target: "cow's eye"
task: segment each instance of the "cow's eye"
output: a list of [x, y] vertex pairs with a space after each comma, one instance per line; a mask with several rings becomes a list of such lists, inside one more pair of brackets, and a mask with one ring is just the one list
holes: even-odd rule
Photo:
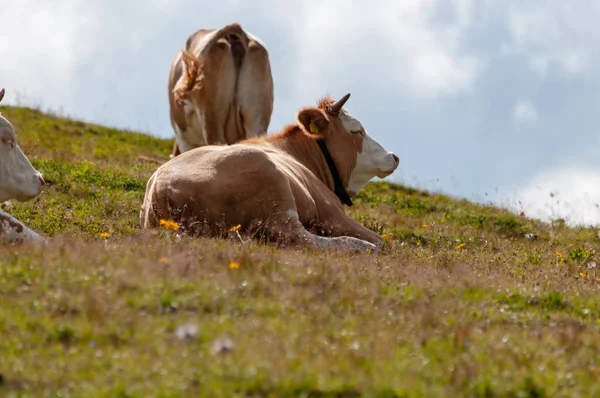
[[363, 134], [362, 130], [355, 130], [357, 131], [352, 131], [351, 134], [358, 135], [363, 135]]
[[3, 137], [2, 139], [2, 143], [5, 145], [10, 145], [11, 148], [14, 148], [14, 141], [11, 139], [7, 137]]

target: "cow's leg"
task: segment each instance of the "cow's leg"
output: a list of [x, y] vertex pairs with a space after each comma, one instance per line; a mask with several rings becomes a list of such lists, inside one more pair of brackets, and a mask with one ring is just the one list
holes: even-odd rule
[[353, 251], [357, 250], [364, 251], [376, 249], [376, 245], [366, 241], [349, 236], [329, 237], [318, 236], [308, 231], [302, 224], [299, 219], [297, 212], [293, 209], [288, 211], [273, 215], [267, 226], [267, 230], [273, 235], [278, 237], [279, 239], [297, 246], [307, 246], [314, 249], [337, 249]]
[[374, 244], [379, 245], [382, 243], [382, 239], [378, 234], [367, 228], [349, 216], [342, 213], [339, 218], [331, 219], [326, 222], [324, 226], [329, 236], [350, 236], [365, 240]]
[[48, 245], [48, 241], [43, 237], [23, 224], [12, 216], [0, 210], [0, 242], [13, 243], [27, 243]]
[[200, 107], [208, 145], [223, 144], [227, 144], [225, 129], [230, 110], [234, 101], [236, 72], [233, 58], [230, 53], [228, 45], [224, 43], [218, 43], [204, 59], [205, 63], [203, 69], [205, 76], [203, 86], [200, 92]]
[[177, 156], [181, 153], [178, 146], [177, 139], [174, 139], [173, 151], [172, 152], [171, 158], [173, 158]]
[[292, 190], [286, 178], [284, 181], [272, 181], [272, 185], [280, 195], [278, 201], [272, 206], [268, 216], [265, 220], [265, 226], [270, 235], [281, 239], [294, 245], [307, 246], [316, 249], [332, 248], [352, 251], [357, 250], [365, 251], [371, 249], [376, 249], [375, 245], [362, 239], [349, 236], [325, 237], [316, 235], [308, 231], [302, 224], [300, 220]]
[[171, 157], [177, 156], [180, 154], [196, 148], [198, 146], [192, 144], [185, 139], [186, 134], [189, 134], [189, 132], [184, 132], [176, 130], [178, 134], [176, 136], [174, 141], [173, 152]]
[[267, 134], [267, 130], [269, 125], [273, 108], [274, 95], [273, 82], [268, 54], [265, 48], [256, 41], [251, 41], [239, 73], [236, 97], [240, 119], [238, 123], [240, 123], [247, 137], [242, 138], [252, 138]]
[[367, 228], [346, 214], [342, 209], [337, 206], [333, 205], [331, 201], [321, 201], [319, 204], [319, 219], [316, 226], [323, 231], [326, 236], [348, 236], [353, 237], [370, 242], [377, 245], [382, 244], [382, 238], [376, 233]]

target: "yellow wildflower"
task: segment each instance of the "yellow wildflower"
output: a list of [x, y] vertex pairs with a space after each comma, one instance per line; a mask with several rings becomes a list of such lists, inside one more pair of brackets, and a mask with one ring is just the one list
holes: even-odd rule
[[422, 245], [421, 244], [421, 242], [419, 239], [416, 244], [418, 246]]
[[174, 230], [178, 230], [179, 226], [175, 221], [162, 219], [160, 221], [160, 225], [165, 227], [166, 228]]
[[237, 224], [239, 225], [234, 226], [229, 230], [232, 232], [234, 232], [241, 228], [241, 224]]
[[164, 256], [160, 258], [160, 262], [163, 264], [169, 263], [168, 262], [168, 258]]
[[110, 237], [110, 233], [106, 232], [102, 232], [104, 233], [100, 233], [100, 237], [105, 238], [106, 238]]
[[230, 262], [229, 264], [229, 268], [232, 269], [238, 269], [240, 265], [238, 262]]
[[563, 257], [563, 254], [559, 252], [555, 252], [556, 256], [560, 259], [564, 258]]
[[428, 226], [427, 224], [423, 224], [422, 226], [425, 230], [426, 228], [427, 230]]
[[586, 273], [580, 272], [579, 274], [581, 278], [586, 279], [588, 279], [588, 275]]
[[383, 234], [382, 233], [381, 238], [385, 240], [390, 238], [393, 235], [390, 233], [386, 233], [388, 234]]
[[457, 245], [458, 250], [459, 249], [464, 247], [467, 245], [464, 243], [459, 243], [461, 244]]

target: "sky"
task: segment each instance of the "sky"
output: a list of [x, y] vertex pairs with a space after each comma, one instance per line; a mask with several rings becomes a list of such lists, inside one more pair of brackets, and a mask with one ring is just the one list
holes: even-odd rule
[[302, 0], [223, 0], [219, 2], [198, 0], [21, 0], [4, 3], [0, 11], [0, 24], [5, 39], [0, 41], [0, 86], [7, 88], [3, 104], [37, 107], [66, 116], [169, 138], [174, 135], [168, 118], [167, 79], [170, 64], [190, 34], [199, 29], [217, 28], [236, 22], [263, 41], [269, 52], [275, 90], [275, 102], [269, 133], [278, 132], [284, 125], [295, 122], [296, 111], [329, 93], [338, 98], [348, 93], [352, 95], [346, 106], [374, 138], [400, 157], [400, 168], [387, 180], [481, 202], [499, 205], [547, 221], [561, 217], [571, 224], [600, 225], [600, 52], [596, 51], [600, 36], [600, 2], [577, 0], [402, 0]]

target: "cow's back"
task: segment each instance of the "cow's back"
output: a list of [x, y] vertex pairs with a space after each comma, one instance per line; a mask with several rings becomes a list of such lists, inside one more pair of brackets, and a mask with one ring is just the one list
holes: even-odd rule
[[157, 226], [161, 218], [174, 220], [187, 227], [199, 220], [208, 219], [213, 226], [224, 220], [223, 215], [241, 217], [240, 223], [251, 220], [262, 203], [252, 203], [258, 192], [271, 189], [268, 185], [262, 184], [276, 173], [276, 169], [262, 150], [253, 148], [240, 148], [235, 145], [231, 146], [206, 146], [185, 152], [159, 167], [148, 182], [144, 200], [140, 214], [140, 221], [142, 228], [151, 228]]
[[240, 143], [229, 146], [206, 146], [186, 152], [172, 159], [160, 167], [149, 180], [140, 216], [141, 228], [150, 228], [158, 226], [160, 218], [175, 220], [186, 227], [206, 220], [210, 226], [215, 226], [221, 223], [246, 225], [257, 219], [268, 219], [276, 209], [297, 212], [301, 222], [308, 222], [317, 216], [317, 205], [314, 198], [325, 195], [331, 202], [336, 203], [336, 197], [304, 166], [292, 157], [273, 148]]

